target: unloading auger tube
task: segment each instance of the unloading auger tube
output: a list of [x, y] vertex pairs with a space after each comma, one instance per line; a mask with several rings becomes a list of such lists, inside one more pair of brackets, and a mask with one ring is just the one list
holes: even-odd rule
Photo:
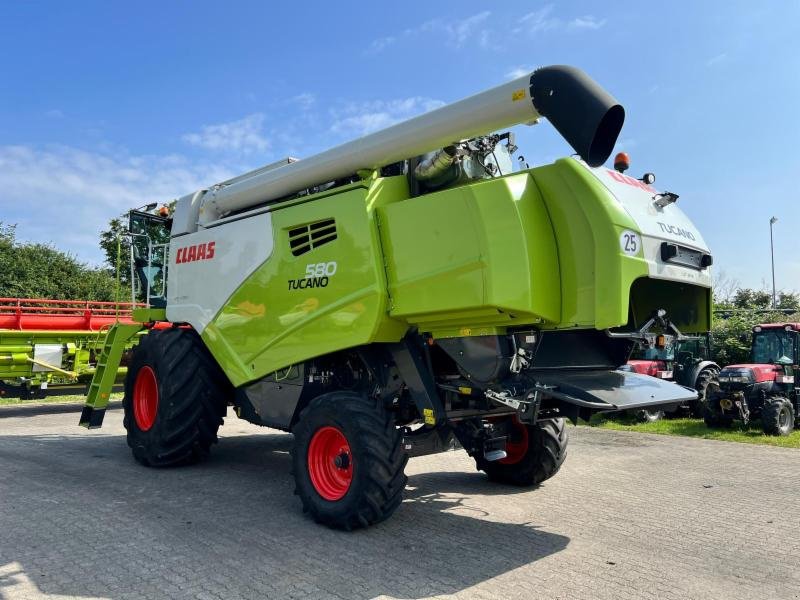
[[311, 157], [212, 188], [193, 197], [200, 224], [206, 225], [230, 213], [287, 196], [309, 187], [349, 176], [363, 169], [375, 169], [468, 139], [520, 124], [531, 124], [541, 117], [546, 117], [585, 162], [592, 166], [602, 165], [611, 153], [624, 121], [624, 109], [615, 99], [579, 68], [558, 65], [540, 68], [531, 73], [491, 89], [333, 148]]

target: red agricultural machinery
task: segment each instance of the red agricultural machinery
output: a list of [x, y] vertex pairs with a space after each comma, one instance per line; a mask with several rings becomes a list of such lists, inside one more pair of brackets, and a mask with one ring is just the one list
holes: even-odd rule
[[758, 325], [753, 328], [750, 363], [729, 365], [720, 371], [718, 388], [709, 394], [705, 410], [705, 422], [710, 427], [730, 426], [736, 419], [746, 424], [755, 419], [760, 419], [765, 433], [772, 435], [789, 435], [797, 425], [800, 412], [800, 391], [795, 384], [800, 358], [800, 323]]

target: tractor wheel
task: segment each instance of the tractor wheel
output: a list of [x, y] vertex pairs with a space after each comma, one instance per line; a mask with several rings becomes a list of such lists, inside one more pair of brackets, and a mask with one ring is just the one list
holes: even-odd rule
[[635, 411], [634, 415], [637, 421], [641, 423], [646, 423], [655, 422], [664, 418], [665, 416], [665, 412], [661, 410], [655, 410], [641, 409]]
[[776, 397], [765, 400], [761, 413], [762, 426], [764, 433], [768, 435], [783, 436], [789, 435], [793, 431], [795, 423], [795, 418], [794, 409], [791, 403], [788, 399], [781, 397]]
[[704, 407], [703, 417], [705, 424], [708, 428], [728, 428], [732, 426], [734, 418], [715, 410], [710, 404], [706, 403]]
[[718, 375], [718, 371], [713, 368], [708, 368], [703, 370], [699, 373], [694, 386], [699, 395], [698, 399], [690, 404], [690, 416], [697, 418], [704, 417], [705, 413], [706, 396], [708, 388], [711, 383]]
[[532, 425], [522, 424], [514, 418], [513, 431], [506, 443], [507, 457], [496, 461], [488, 461], [481, 455], [475, 456], [477, 468], [485, 472], [491, 481], [519, 486], [532, 486], [537, 485], [554, 476], [562, 466], [567, 454], [568, 436], [564, 419], [544, 420]]
[[349, 530], [375, 524], [389, 517], [400, 505], [407, 479], [403, 471], [409, 457], [403, 449], [401, 432], [395, 427], [393, 417], [380, 401], [354, 392], [330, 392], [317, 397], [303, 410], [293, 431], [295, 438], [292, 454], [293, 473], [296, 485], [295, 493], [300, 496], [304, 511], [310, 513], [314, 520], [331, 527]]
[[146, 466], [165, 467], [194, 462], [206, 456], [211, 445], [217, 441], [217, 431], [223, 420], [230, 391], [230, 384], [194, 330], [181, 328], [150, 331], [135, 348], [125, 382], [124, 411], [124, 424], [127, 431], [127, 441], [136, 460]]

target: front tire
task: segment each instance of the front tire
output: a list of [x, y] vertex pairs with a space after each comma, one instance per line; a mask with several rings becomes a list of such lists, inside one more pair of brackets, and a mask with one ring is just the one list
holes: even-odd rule
[[332, 392], [317, 397], [303, 410], [293, 431], [295, 438], [292, 454], [293, 473], [296, 485], [295, 493], [300, 497], [303, 507], [317, 522], [334, 528], [350, 530], [375, 524], [388, 518], [400, 505], [407, 479], [403, 471], [409, 457], [403, 449], [401, 432], [395, 427], [392, 415], [384, 406], [382, 401], [352, 392]]
[[124, 411], [124, 425], [127, 431], [127, 441], [136, 460], [145, 466], [166, 467], [195, 462], [206, 457], [211, 445], [217, 441], [217, 431], [223, 420], [230, 391], [230, 384], [194, 330], [181, 328], [150, 331], [134, 349], [125, 382]]
[[765, 399], [761, 417], [764, 434], [778, 436], [785, 436], [790, 434], [794, 430], [795, 419], [794, 408], [791, 402], [786, 398], [780, 397]]
[[715, 408], [714, 403], [708, 401], [705, 403], [703, 415], [705, 425], [709, 428], [731, 428], [734, 418], [714, 409]]
[[544, 420], [532, 425], [526, 425], [514, 420], [512, 433], [506, 443], [507, 458], [495, 461], [487, 461], [482, 454], [475, 456], [477, 468], [485, 472], [491, 481], [525, 487], [538, 485], [555, 475], [561, 467], [567, 455], [568, 436], [564, 419]]

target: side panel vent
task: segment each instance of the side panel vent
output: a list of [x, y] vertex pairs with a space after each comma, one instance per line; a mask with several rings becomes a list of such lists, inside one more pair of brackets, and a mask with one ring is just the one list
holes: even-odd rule
[[335, 221], [334, 219], [327, 219], [297, 227], [289, 230], [289, 241], [291, 252], [294, 256], [299, 256], [304, 254], [315, 248], [335, 240], [337, 236]]

